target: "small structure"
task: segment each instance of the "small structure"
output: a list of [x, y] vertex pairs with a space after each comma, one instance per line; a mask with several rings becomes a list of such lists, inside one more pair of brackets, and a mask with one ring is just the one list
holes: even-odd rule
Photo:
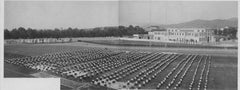
[[133, 37], [137, 39], [152, 39], [154, 37], [152, 35], [146, 34], [134, 34]]
[[72, 38], [37, 38], [35, 39], [9, 39], [4, 41], [5, 44], [22, 43], [34, 44], [45, 43], [63, 43], [72, 42]]

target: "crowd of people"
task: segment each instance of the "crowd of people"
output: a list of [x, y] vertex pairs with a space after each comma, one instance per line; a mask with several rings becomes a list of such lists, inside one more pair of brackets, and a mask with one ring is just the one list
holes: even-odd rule
[[[207, 87], [208, 77], [210, 70], [210, 56], [186, 54], [173, 53], [155, 52], [146, 52], [138, 50], [121, 50], [102, 48], [79, 48], [75, 50], [71, 49], [37, 56], [31, 56], [16, 58], [10, 58], [5, 60], [5, 62], [17, 65], [24, 67], [41, 71], [46, 71], [53, 74], [69, 79], [80, 81], [91, 82], [92, 84], [115, 88], [116, 89], [122, 88], [143, 89], [147, 85], [151, 83], [156, 83], [154, 87], [156, 89], [176, 89], [180, 88], [185, 78], [190, 78], [185, 76], [190, 72], [191, 67], [192, 69], [195, 62], [197, 65], [194, 69], [192, 77], [191, 82], [188, 87], [190, 90], [194, 88], [200, 89], [204, 88], [205, 90]], [[159, 79], [160, 75], [162, 77], [160, 81], [156, 82], [155, 79]], [[118, 84], [121, 84], [121, 87], [114, 87]], [[159, 74], [166, 73], [164, 76]], [[173, 62], [176, 65], [172, 66]]]
[[17, 58], [6, 59], [5, 62], [6, 62], [17, 65], [22, 66], [28, 68], [34, 69], [42, 71], [46, 71], [62, 67], [70, 66], [75, 64], [80, 63], [89, 62], [89, 61], [101, 58], [108, 57], [112, 55], [115, 55], [121, 53], [121, 51], [118, 52], [109, 50], [107, 49], [102, 49], [90, 48], [92, 49], [86, 48], [81, 48], [83, 49], [72, 50], [60, 51], [55, 53], [51, 53], [38, 56], [32, 56]]
[[[147, 55], [147, 53], [124, 53], [116, 55], [115, 55], [108, 57], [91, 61], [84, 63], [82, 63], [70, 66], [71, 67], [66, 67], [59, 69], [57, 69], [56, 73], [58, 73], [62, 75], [64, 77], [74, 77], [80, 79], [85, 79], [85, 80], [89, 78], [93, 77], [97, 75], [99, 75], [105, 72], [107, 72], [120, 67], [125, 65], [126, 64], [130, 63], [142, 57]], [[77, 71], [82, 70], [83, 72], [87, 72], [87, 74], [80, 76], [76, 75], [78, 74], [72, 75], [68, 75], [60, 72], [70, 71], [68, 70], [75, 70]], [[79, 77], [76, 77], [77, 76]]]

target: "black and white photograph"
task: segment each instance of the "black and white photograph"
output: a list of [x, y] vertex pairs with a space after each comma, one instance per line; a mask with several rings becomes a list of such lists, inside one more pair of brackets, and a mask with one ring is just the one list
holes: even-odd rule
[[[4, 30], [2, 36], [4, 37], [3, 52], [4, 56], [3, 65], [3, 79], [16, 79], [26, 81], [25, 79], [60, 79], [59, 83], [54, 83], [53, 85], [59, 84], [59, 90], [238, 90], [238, 84], [238, 1], [185, 1], [131, 0], [99, 1], [31, 1], [24, 1], [4, 0]], [[12, 87], [11, 81], [8, 81], [9, 84], [5, 84], [5, 87]], [[2, 90], [14, 90], [6, 88]], [[49, 83], [41, 82], [50, 85]]]

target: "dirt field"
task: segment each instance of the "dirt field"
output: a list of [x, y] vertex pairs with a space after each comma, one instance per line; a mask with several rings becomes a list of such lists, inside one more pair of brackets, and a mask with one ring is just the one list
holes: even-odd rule
[[148, 46], [154, 47], [158, 47], [175, 48], [198, 48], [203, 49], [201, 48], [214, 49], [237, 49], [237, 42], [233, 42], [226, 44], [222, 42], [211, 43], [199, 44], [176, 43], [163, 42], [147, 40], [132, 40], [117, 38], [98, 38], [100, 39], [96, 38], [79, 38], [80, 41], [85, 42], [99, 44], [107, 45], [124, 46], [135, 46], [150, 47]]
[[[11, 54], [10, 56], [11, 57], [14, 57], [14, 55], [12, 56], [12, 54], [27, 56], [33, 56], [42, 55], [47, 53], [51, 53], [58, 52], [65, 50], [73, 50], [79, 48], [91, 47], [96, 48], [110, 48], [117, 49], [134, 50], [153, 51], [172, 52], [182, 53], [193, 54], [201, 54], [206, 55], [206, 54], [210, 55], [219, 56], [232, 56], [237, 57], [238, 54], [237, 49], [207, 49], [201, 48], [203, 49], [193, 48], [173, 48], [155, 47], [150, 47], [132, 46], [119, 46], [103, 45], [90, 43], [80, 42], [76, 42], [72, 43], [66, 43], [48, 44], [23, 44], [5, 45], [4, 48], [4, 53], [6, 57], [8, 55], [6, 54]], [[82, 47], [79, 47], [80, 46]], [[36, 51], [38, 52], [35, 52]]]
[[[114, 46], [102, 45], [80, 42], [75, 42], [77, 43], [49, 44], [25, 44], [5, 45], [4, 47], [4, 51], [5, 59], [12, 58], [30, 56], [37, 56], [46, 54], [51, 53], [59, 52], [69, 50], [74, 50], [82, 48], [110, 48], [116, 50], [136, 50], [145, 51], [156, 52], [154, 51], [161, 52], [172, 52], [188, 54], [206, 55], [210, 55], [213, 56], [211, 60], [211, 64], [209, 76], [209, 80], [208, 87], [209, 89], [220, 90], [237, 90], [237, 50], [225, 49], [192, 49], [172, 48], [168, 48], [148, 47], [132, 46], [128, 47], [124, 46]], [[39, 73], [39, 71], [23, 68], [19, 68], [19, 66], [12, 65], [5, 62], [4, 67], [4, 77], [34, 77], [30, 74]], [[178, 64], [180, 60], [180, 58], [178, 58], [179, 60], [175, 60], [165, 71], [160, 74], [159, 75], [164, 77], [172, 68]], [[147, 89], [151, 88], [161, 81], [160, 80], [164, 79], [160, 77], [143, 87], [142, 89]], [[104, 90], [104, 87], [100, 86], [91, 86], [87, 88], [81, 88], [84, 90], [84, 89], [89, 90], [97, 90], [102, 89]], [[125, 81], [135, 76], [138, 72], [134, 72], [136, 73], [131, 75], [123, 79], [121, 79], [121, 81]], [[194, 68], [196, 68], [197, 64], [197, 63], [198, 62], [194, 63], [189, 71], [193, 74]], [[71, 90], [71, 88], [65, 86], [61, 86], [61, 90]], [[183, 80], [187, 83], [188, 85], [192, 78], [190, 78], [186, 80]], [[153, 61], [152, 63], [146, 66], [145, 68], [151, 67], [154, 63]], [[203, 69], [203, 63], [205, 62], [201, 62], [200, 66], [200, 70]], [[187, 74], [187, 77], [193, 76], [191, 74]], [[180, 67], [183, 66], [181, 63]], [[184, 87], [184, 84], [181, 86]], [[201, 76], [197, 76], [195, 77], [199, 77]], [[186, 64], [189, 65], [191, 64]]]

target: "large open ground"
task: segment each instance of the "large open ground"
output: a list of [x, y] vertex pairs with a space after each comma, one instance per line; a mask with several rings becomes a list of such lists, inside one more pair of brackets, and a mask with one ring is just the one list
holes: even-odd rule
[[176, 48], [136, 46], [121, 46], [103, 45], [84, 42], [75, 42], [71, 43], [45, 44], [5, 44], [4, 49], [4, 77], [61, 77], [61, 90], [76, 90], [80, 89], [87, 90], [99, 90], [127, 88], [152, 89], [198, 89], [225, 90], [237, 90], [237, 49], [226, 49], [182, 48]]

